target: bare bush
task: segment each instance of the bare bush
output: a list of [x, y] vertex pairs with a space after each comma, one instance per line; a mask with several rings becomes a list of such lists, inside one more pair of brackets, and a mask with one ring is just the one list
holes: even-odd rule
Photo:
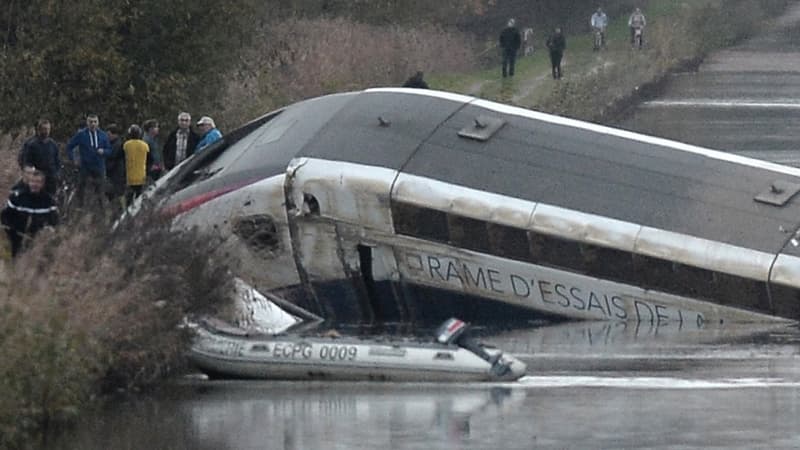
[[182, 364], [185, 333], [177, 326], [186, 314], [217, 311], [229, 300], [232, 281], [225, 264], [214, 257], [214, 241], [190, 232], [172, 232], [168, 221], [152, 215], [131, 221], [112, 231], [102, 220], [88, 214], [81, 220], [57, 231], [40, 233], [31, 249], [21, 255], [7, 271], [7, 279], [0, 287], [3, 312], [0, 316], [0, 383], [0, 426], [7, 438], [45, 425], [54, 417], [60, 418], [77, 409], [93, 394], [106, 390], [138, 388], [159, 380]]
[[[18, 179], [20, 174], [17, 159], [18, 153], [24, 142], [30, 135], [27, 129], [13, 133], [0, 134], [0, 194], [5, 195], [9, 192], [10, 188]], [[0, 201], [6, 201], [3, 197]]]

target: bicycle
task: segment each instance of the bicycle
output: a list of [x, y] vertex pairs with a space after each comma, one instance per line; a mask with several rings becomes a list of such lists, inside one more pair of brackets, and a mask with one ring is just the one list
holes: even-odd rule
[[593, 43], [593, 51], [598, 51], [605, 45], [604, 38], [604, 32], [602, 28], [596, 27], [594, 28]]
[[643, 46], [643, 28], [639, 27], [636, 28], [634, 28], [634, 35], [633, 46], [636, 50], [637, 49], [641, 50]]
[[72, 164], [65, 164], [61, 172], [55, 196], [55, 201], [59, 216], [60, 222], [67, 222], [70, 215], [71, 210], [74, 205], [79, 176], [78, 171], [78, 167]]

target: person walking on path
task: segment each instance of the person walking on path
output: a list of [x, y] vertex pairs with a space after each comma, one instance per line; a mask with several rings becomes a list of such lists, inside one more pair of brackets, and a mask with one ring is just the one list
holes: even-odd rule
[[546, 45], [549, 51], [552, 69], [552, 74], [554, 79], [561, 79], [562, 77], [561, 63], [566, 46], [566, 41], [564, 36], [560, 27], [556, 27], [553, 34], [546, 40]]
[[147, 165], [148, 155], [150, 151], [148, 144], [142, 138], [142, 130], [139, 126], [134, 124], [129, 127], [128, 132], [128, 139], [123, 146], [125, 157], [126, 179], [127, 183], [126, 206], [129, 206], [135, 198], [141, 194], [147, 178]]
[[200, 138], [191, 128], [191, 115], [187, 112], [180, 112], [177, 118], [177, 126], [168, 136], [163, 151], [165, 170], [170, 170], [174, 167], [193, 154], [196, 146]]
[[515, 25], [515, 21], [513, 18], [508, 21], [507, 25], [502, 31], [499, 38], [499, 42], [502, 52], [502, 75], [505, 79], [506, 76], [513, 77], [514, 73], [516, 57], [522, 43], [521, 34]]
[[215, 122], [211, 117], [203, 116], [197, 123], [201, 131], [202, 137], [195, 150], [196, 154], [200, 152], [210, 145], [222, 138], [222, 134], [215, 126]]
[[640, 36], [639, 47], [641, 47], [643, 40], [643, 30], [646, 25], [646, 19], [640, 8], [636, 7], [634, 11], [629, 18], [628, 24], [630, 29], [631, 43], [633, 46], [635, 43], [635, 36], [638, 29]]
[[593, 48], [595, 50], [600, 50], [601, 47], [605, 47], [605, 34], [608, 23], [608, 18], [606, 14], [599, 6], [597, 10], [591, 17], [590, 22], [592, 28], [595, 33], [599, 33], [600, 38], [600, 42], [595, 42]]
[[[107, 134], [99, 126], [99, 119], [97, 115], [91, 114], [86, 117], [86, 127], [80, 130], [71, 138], [66, 147], [67, 155], [70, 161], [77, 161], [79, 169], [79, 180], [76, 194], [79, 207], [84, 205], [87, 190], [92, 190], [92, 195], [96, 196], [101, 206], [104, 202], [105, 192], [104, 186], [105, 182], [105, 158], [111, 154], [112, 149]], [[77, 158], [73, 153], [74, 147], [78, 147], [78, 153]]]
[[36, 135], [27, 140], [23, 145], [18, 157], [18, 162], [21, 170], [27, 167], [34, 167], [45, 174], [45, 191], [51, 195], [55, 196], [57, 188], [62, 164], [59, 155], [59, 151], [57, 143], [50, 137], [51, 127], [50, 121], [46, 119], [40, 119], [36, 126]]

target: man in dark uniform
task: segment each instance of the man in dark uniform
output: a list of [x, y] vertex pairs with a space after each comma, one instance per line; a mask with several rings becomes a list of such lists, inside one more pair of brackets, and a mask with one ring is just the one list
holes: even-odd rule
[[554, 32], [547, 40], [546, 44], [549, 50], [550, 57], [551, 61], [553, 78], [558, 79], [562, 78], [561, 62], [566, 45], [566, 41], [563, 35], [560, 27], [556, 27]]
[[507, 27], [502, 30], [499, 39], [499, 44], [501, 48], [503, 57], [502, 64], [502, 76], [504, 77], [508, 76], [513, 77], [515, 65], [516, 57], [521, 45], [521, 35], [519, 31], [515, 26], [515, 21], [513, 18], [508, 21]]
[[45, 180], [45, 174], [32, 166], [25, 166], [23, 173], [23, 182], [18, 184], [12, 191], [5, 207], [0, 214], [0, 220], [10, 241], [12, 256], [16, 256], [21, 250], [25, 248], [38, 231], [47, 226], [55, 226], [58, 222], [58, 214], [53, 198], [44, 190]]
[[55, 141], [50, 137], [51, 123], [47, 119], [42, 119], [38, 121], [36, 128], [36, 135], [25, 142], [19, 154], [18, 159], [19, 166], [21, 170], [28, 166], [35, 167], [45, 175], [45, 190], [51, 195], [55, 195], [57, 189], [60, 172], [62, 168], [58, 147]]

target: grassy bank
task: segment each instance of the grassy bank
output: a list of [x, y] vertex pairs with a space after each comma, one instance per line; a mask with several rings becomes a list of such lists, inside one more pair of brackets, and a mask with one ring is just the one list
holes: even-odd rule
[[645, 87], [658, 83], [670, 72], [696, 66], [711, 51], [731, 45], [755, 32], [769, 18], [783, 11], [788, 0], [660, 0], [648, 2], [644, 11], [648, 20], [644, 50], [635, 50], [630, 47], [627, 17], [611, 17], [607, 35], [608, 47], [600, 52], [592, 52], [592, 36], [588, 29], [584, 34], [567, 36], [567, 48], [563, 64], [565, 76], [559, 82], [551, 79], [548, 53], [540, 44], [533, 56], [519, 60], [516, 76], [512, 79], [501, 79], [499, 66], [466, 74], [444, 74], [431, 77], [431, 84], [435, 87], [565, 116], [604, 123], [611, 121], [628, 105], [638, 99]]

